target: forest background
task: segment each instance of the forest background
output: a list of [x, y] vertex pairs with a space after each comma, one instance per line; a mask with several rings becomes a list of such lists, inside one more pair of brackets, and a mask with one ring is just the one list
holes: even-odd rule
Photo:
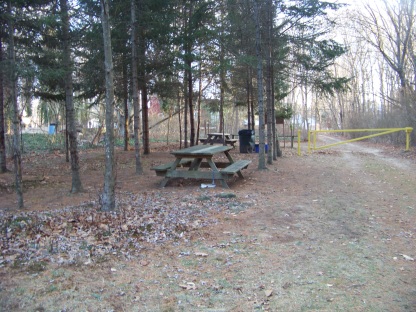
[[[327, 129], [413, 127], [416, 123], [415, 87], [416, 69], [414, 0], [396, 1], [380, 1], [374, 5], [362, 3], [351, 5], [313, 0], [297, 1], [274, 1], [270, 0], [178, 1], [122, 0], [110, 1], [26, 0], [2, 2], [0, 9], [1, 32], [0, 37], [0, 166], [2, 173], [7, 171], [7, 155], [12, 156], [18, 197], [18, 207], [24, 207], [21, 165], [22, 144], [21, 135], [23, 126], [38, 128], [56, 126], [53, 131], [63, 131], [67, 150], [67, 161], [71, 162], [72, 183], [71, 192], [75, 193], [83, 190], [79, 175], [78, 132], [93, 127], [94, 137], [105, 132], [106, 164], [104, 190], [101, 197], [104, 210], [114, 210], [114, 133], [121, 135], [127, 151], [130, 138], [134, 138], [137, 175], [142, 172], [140, 155], [151, 153], [151, 140], [179, 141], [186, 146], [197, 144], [202, 129], [236, 133], [240, 128], [256, 129], [260, 142], [259, 169], [274, 161], [279, 154], [274, 119], [285, 118], [290, 129]], [[156, 98], [161, 108], [156, 114], [149, 113], [149, 98]], [[387, 137], [393, 144], [404, 141], [404, 133]], [[264, 148], [265, 143], [270, 147], [266, 155]], [[158, 126], [163, 120], [164, 128]]]

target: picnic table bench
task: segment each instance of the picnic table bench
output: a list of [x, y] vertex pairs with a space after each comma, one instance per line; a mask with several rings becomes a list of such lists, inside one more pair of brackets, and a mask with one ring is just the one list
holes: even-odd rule
[[[175, 162], [169, 162], [171, 163], [161, 164], [153, 167], [150, 169], [155, 171], [157, 176], [165, 176], [167, 171], [171, 168], [174, 163]], [[177, 166], [184, 166], [189, 165], [192, 161], [192, 159], [181, 159], [181, 160]]]
[[244, 177], [241, 175], [241, 171], [242, 169], [246, 169], [251, 162], [251, 160], [239, 160], [233, 163], [221, 170], [221, 172], [223, 175], [227, 175], [227, 178], [231, 178], [233, 175], [237, 173], [242, 179]]
[[[155, 170], [157, 176], [163, 176], [164, 178], [161, 183], [162, 188], [173, 178], [200, 179], [212, 180], [213, 184], [217, 180], [221, 183], [224, 188], [229, 188], [227, 181], [236, 174], [241, 178], [245, 179], [240, 170], [246, 169], [251, 162], [250, 160], [242, 160], [234, 161], [229, 152], [233, 148], [229, 146], [210, 146], [198, 145], [183, 149], [174, 151], [171, 153], [176, 157], [175, 161], [153, 167], [150, 169]], [[228, 161], [228, 162], [219, 161], [215, 162], [213, 160], [213, 156], [222, 153], [225, 155]], [[202, 168], [209, 168], [212, 170], [199, 170]]]

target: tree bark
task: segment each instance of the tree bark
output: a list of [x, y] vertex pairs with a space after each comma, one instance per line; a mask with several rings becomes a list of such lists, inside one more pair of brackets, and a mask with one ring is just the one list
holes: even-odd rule
[[[197, 117], [197, 124], [196, 133], [195, 144], [198, 145], [198, 143], [200, 136], [200, 131], [201, 125], [200, 127], [201, 121], [201, 109], [202, 89], [202, 60], [200, 60], [199, 63], [199, 68], [198, 72], [199, 80], [199, 84], [198, 88], [199, 88], [198, 94], [197, 107], [198, 112]], [[200, 53], [202, 56], [202, 46], [200, 46]]]
[[273, 140], [273, 125], [275, 121], [273, 117], [273, 112], [274, 102], [272, 96], [272, 89], [273, 85], [272, 78], [272, 60], [271, 56], [272, 52], [272, 30], [273, 26], [272, 15], [272, 3], [268, 0], [267, 3], [266, 31], [267, 41], [266, 64], [267, 64], [266, 75], [266, 97], [267, 101], [266, 105], [267, 119], [267, 142], [268, 146], [267, 157], [267, 164], [273, 164], [273, 151], [274, 147]]
[[[186, 54], [186, 61], [187, 81], [188, 93], [187, 91], [188, 99], [189, 111], [190, 133], [190, 146], [193, 146], [195, 142], [195, 124], [194, 120], [193, 97], [193, 86], [192, 63], [192, 46], [189, 38], [188, 42], [186, 44], [187, 47], [185, 52]], [[191, 20], [192, 16], [192, 2], [189, 14], [189, 21]], [[187, 36], [190, 36], [189, 32]]]
[[[219, 124], [220, 122], [219, 132], [223, 133], [225, 132], [224, 125], [224, 108], [225, 88], [225, 83], [226, 85], [225, 78], [225, 60], [224, 62], [225, 54], [223, 45], [221, 42], [220, 47], [220, 52], [219, 50], [220, 56], [220, 109]], [[223, 144], [226, 145], [225, 140], [224, 140]]]
[[256, 30], [256, 47], [257, 69], [257, 77], [258, 99], [259, 127], [259, 155], [258, 170], [266, 169], [265, 156], [265, 132], [264, 115], [263, 92], [263, 63], [261, 47], [260, 19], [259, 18], [259, 6], [257, 0], [254, 0], [254, 10]]
[[187, 12], [187, 5], [186, 7], [187, 1], [185, 0], [183, 2], [183, 24], [184, 32], [183, 36], [184, 44], [183, 42], [184, 58], [185, 67], [184, 70], [183, 78], [184, 110], [184, 116], [183, 120], [184, 124], [184, 144], [185, 148], [188, 147], [188, 121], [189, 99], [189, 89], [188, 85], [189, 81], [188, 76], [189, 72], [186, 67], [188, 64], [188, 41], [190, 40], [189, 35], [190, 37], [188, 26], [189, 22]]
[[75, 111], [73, 101], [73, 93], [72, 64], [71, 60], [70, 37], [68, 5], [67, 0], [60, 0], [62, 20], [63, 46], [63, 64], [65, 72], [66, 119], [67, 123], [66, 131], [69, 143], [69, 148], [71, 159], [71, 164], [72, 182], [71, 193], [77, 193], [83, 190], [83, 189], [79, 172], [79, 159], [77, 143], [77, 133], [75, 121]]
[[[181, 101], [180, 92], [178, 89], [177, 94], [177, 99], [178, 113], [179, 111], [178, 116], [179, 131], [180, 141], [180, 148], [182, 148], [183, 135], [182, 128], [182, 122], [181, 105]], [[186, 109], [185, 110], [186, 112]]]
[[140, 112], [139, 101], [138, 68], [138, 54], [137, 47], [138, 49], [137, 26], [136, 9], [135, 0], [131, 0], [131, 16], [132, 30], [131, 34], [132, 40], [132, 96], [133, 100], [134, 120], [134, 134], [135, 156], [135, 170], [136, 174], [142, 174], [143, 170], [141, 162], [140, 149], [140, 139], [139, 135], [140, 127]]
[[114, 81], [112, 54], [111, 35], [109, 20], [109, 0], [101, 0], [101, 19], [103, 31], [104, 50], [105, 60], [105, 70], [106, 92], [106, 111], [105, 120], [106, 124], [105, 145], [105, 161], [104, 184], [104, 189], [101, 198], [101, 209], [104, 211], [108, 211], [115, 210], [115, 172], [114, 149], [114, 118], [113, 114], [114, 108], [114, 86], [113, 79]]
[[15, 53], [14, 32], [14, 27], [12, 11], [11, 0], [8, 0], [8, 8], [9, 22], [8, 20], [9, 28], [9, 77], [12, 108], [13, 110], [13, 152], [14, 166], [15, 182], [17, 198], [17, 208], [20, 209], [24, 208], [23, 191], [22, 171], [21, 164], [21, 152], [20, 129], [20, 112], [18, 103], [17, 98], [17, 75], [15, 67], [16, 65]]
[[[150, 154], [150, 144], [149, 127], [149, 123], [147, 102], [147, 91], [146, 80], [147, 82], [146, 73], [146, 46], [144, 29], [144, 25], [138, 22], [138, 34], [139, 38], [138, 43], [139, 67], [138, 75], [139, 81], [139, 88], [141, 92], [142, 116], [142, 132], [143, 152], [145, 155]], [[138, 1], [138, 7], [139, 11], [143, 10], [144, 2], [143, 0]]]
[[[0, 67], [0, 173], [4, 173], [7, 172], [6, 156], [5, 133], [5, 128], [4, 107], [4, 94], [3, 92], [4, 88], [3, 71], [3, 67]], [[2, 41], [3, 39], [0, 33], [0, 63], [4, 62], [3, 61], [3, 50]]]
[[255, 98], [255, 89], [253, 85], [253, 76], [254, 76], [253, 72], [252, 67], [250, 67], [249, 72], [249, 80], [250, 86], [249, 84], [250, 90], [250, 115], [249, 117], [251, 121], [251, 125], [253, 130], [255, 130], [256, 125], [255, 120], [254, 100]]
[[[273, 160], [277, 160], [277, 157], [281, 157], [282, 153], [278, 137], [278, 133], [276, 127], [276, 111], [275, 106], [273, 101], [271, 117], [272, 116], [273, 119], [272, 128], [273, 126], [273, 140], [274, 144], [273, 155]], [[274, 67], [272, 64], [271, 73], [271, 77], [272, 89], [271, 98], [275, 100], [275, 96], [274, 79]], [[273, 60], [273, 55], [271, 55], [271, 59]]]
[[[250, 98], [251, 100], [251, 95], [250, 84], [251, 86], [250, 77], [250, 71], [247, 66], [247, 71], [246, 88], [246, 92], [247, 110], [247, 128], [250, 129], [251, 129], [251, 104]], [[254, 130], [254, 127], [253, 128]]]
[[124, 122], [124, 151], [128, 151], [129, 147], [129, 119], [128, 98], [128, 80], [126, 56], [124, 52], [123, 55], [123, 100]]
[[[150, 154], [150, 144], [149, 119], [148, 108], [147, 103], [148, 105], [147, 87], [144, 79], [141, 88], [142, 113], [142, 119], [143, 127], [142, 131], [143, 139], [144, 154]], [[144, 74], [144, 69], [143, 71], [143, 76]]]
[[[188, 94], [189, 100], [188, 98], [189, 110], [190, 131], [190, 146], [193, 146], [195, 143], [195, 120], [194, 116], [193, 97], [193, 85], [192, 64], [192, 59], [193, 58], [189, 57], [188, 62], [188, 76], [187, 74], [188, 82]], [[191, 52], [189, 49], [189, 53], [191, 54]]]
[[189, 82], [187, 78], [188, 71], [186, 69], [184, 72], [184, 84], [183, 82], [184, 90], [184, 116], [183, 120], [184, 124], [184, 146], [185, 148], [188, 147], [188, 118], [189, 102], [188, 91], [189, 89], [187, 87], [188, 82]]

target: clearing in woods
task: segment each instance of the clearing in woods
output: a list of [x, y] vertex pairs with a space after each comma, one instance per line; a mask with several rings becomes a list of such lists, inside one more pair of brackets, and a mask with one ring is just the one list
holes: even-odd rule
[[[117, 193], [121, 212], [116, 215], [104, 215], [96, 210], [103, 177], [103, 153], [97, 150], [81, 153], [82, 177], [86, 192], [80, 195], [69, 195], [70, 183], [69, 166], [59, 154], [47, 155], [43, 158], [26, 156], [23, 163], [28, 189], [25, 194], [26, 209], [23, 213], [13, 210], [15, 198], [10, 186], [14, 180], [11, 174], [0, 176], [0, 201], [2, 249], [0, 275], [0, 311], [416, 311], [416, 159], [414, 151], [403, 153], [403, 146], [395, 149], [358, 142], [298, 157], [295, 150], [283, 149], [283, 156], [265, 171], [257, 171], [257, 154], [240, 154], [237, 147], [233, 152], [234, 159], [252, 159], [252, 164], [243, 172], [247, 180], [230, 183], [230, 191], [220, 187], [201, 189], [198, 183], [179, 180], [162, 189], [158, 186], [161, 179], [149, 168], [173, 160], [169, 152], [178, 146], [159, 146], [143, 159], [145, 172], [143, 176], [134, 175], [134, 152], [117, 151]], [[320, 140], [330, 141], [337, 138], [320, 135]]]

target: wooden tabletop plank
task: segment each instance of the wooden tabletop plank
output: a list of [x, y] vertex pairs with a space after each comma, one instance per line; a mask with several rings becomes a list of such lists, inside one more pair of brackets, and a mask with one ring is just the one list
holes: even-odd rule
[[222, 134], [224, 133], [208, 133], [209, 136], [224, 136], [222, 135], [226, 136], [230, 136], [230, 134], [226, 133]]
[[172, 151], [171, 154], [175, 155], [176, 157], [180, 156], [184, 157], [207, 156], [213, 156], [213, 155], [231, 150], [232, 148], [231, 146], [213, 145], [208, 146], [206, 145], [198, 145], [190, 147], [179, 150]]

